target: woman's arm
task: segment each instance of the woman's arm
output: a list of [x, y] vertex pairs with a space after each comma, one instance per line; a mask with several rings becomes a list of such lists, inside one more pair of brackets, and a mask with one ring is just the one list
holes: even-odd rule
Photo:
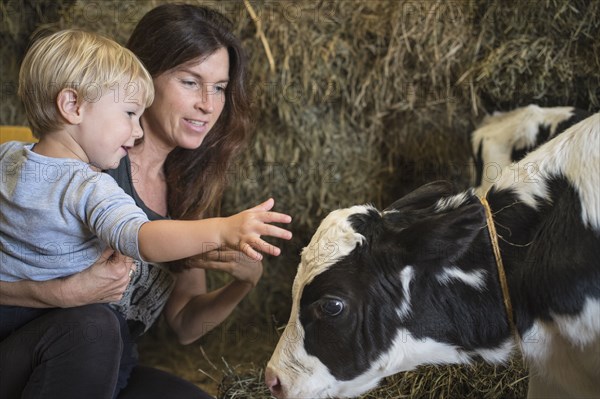
[[106, 303], [120, 300], [130, 280], [129, 273], [134, 263], [128, 258], [115, 252], [111, 249], [106, 249], [101, 257], [95, 264], [81, 272], [65, 278], [43, 281], [33, 281], [25, 280], [14, 282], [0, 282], [0, 304], [17, 306], [41, 308], [56, 307], [73, 307], [93, 303]]
[[[241, 252], [229, 250], [221, 251], [215, 251], [208, 253], [205, 259], [197, 264], [198, 268], [187, 269], [178, 275], [175, 287], [165, 308], [165, 315], [170, 326], [174, 330], [181, 344], [190, 344], [204, 335], [224, 321], [232, 312], [239, 303], [252, 289], [258, 282], [262, 274], [262, 263], [251, 259]], [[222, 270], [233, 276], [236, 280], [216, 290], [206, 293], [205, 268]]]

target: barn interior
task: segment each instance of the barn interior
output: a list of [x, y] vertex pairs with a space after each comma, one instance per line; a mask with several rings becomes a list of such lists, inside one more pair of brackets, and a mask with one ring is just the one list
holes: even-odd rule
[[[291, 242], [279, 242], [283, 256], [265, 258], [263, 279], [227, 321], [190, 346], [180, 346], [163, 321], [157, 324], [144, 338], [140, 346], [141, 362], [170, 371], [199, 385], [218, 398], [271, 398], [264, 384], [264, 368], [289, 316], [291, 285], [302, 250], [320, 222], [332, 209], [370, 202], [380, 209], [422, 184], [439, 179], [451, 180], [458, 189], [469, 187], [471, 158], [470, 134], [487, 114], [532, 104], [543, 106], [572, 106], [592, 111], [600, 110], [600, 1], [594, 0], [400, 0], [204, 1], [188, 0], [217, 9], [231, 18], [249, 56], [249, 81], [254, 108], [255, 134], [248, 148], [228, 173], [229, 185], [222, 202], [222, 215], [232, 214], [273, 196], [277, 210], [293, 215]], [[124, 44], [138, 20], [161, 0], [9, 0], [1, 2], [2, 24], [0, 67], [2, 84], [0, 125], [27, 125], [23, 108], [16, 96], [18, 68], [32, 33], [41, 26], [79, 27], [105, 34]], [[428, 366], [387, 378], [382, 386], [362, 398], [525, 398], [528, 372], [518, 354], [506, 365]], [[209, 272], [210, 287], [218, 287], [228, 281], [225, 273]]]

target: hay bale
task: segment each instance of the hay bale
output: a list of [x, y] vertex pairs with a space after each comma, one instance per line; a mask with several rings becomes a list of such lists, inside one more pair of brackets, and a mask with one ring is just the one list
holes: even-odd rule
[[[289, 314], [291, 284], [301, 250], [322, 218], [333, 209], [367, 201], [381, 208], [422, 183], [440, 178], [453, 180], [459, 187], [467, 185], [468, 135], [487, 112], [536, 103], [543, 106], [571, 105], [590, 110], [600, 109], [600, 45], [596, 37], [600, 27], [600, 2], [583, 0], [507, 1], [502, 0], [416, 1], [409, 0], [272, 2], [250, 1], [255, 18], [242, 1], [204, 2], [230, 16], [250, 56], [250, 76], [257, 121], [256, 137], [249, 149], [230, 172], [230, 186], [222, 204], [225, 213], [236, 212], [273, 195], [277, 202], [276, 209], [293, 215], [294, 241], [283, 243], [284, 256], [265, 260], [265, 276], [233, 318], [247, 324], [247, 315], [255, 315], [265, 325], [284, 323]], [[60, 17], [49, 8], [55, 1], [37, 1], [35, 6], [23, 0], [10, 0], [0, 5], [4, 14], [1, 47], [2, 85], [1, 124], [23, 124], [24, 116], [16, 98], [16, 71], [27, 37], [38, 24], [54, 22], [63, 27], [77, 26], [108, 34], [123, 44], [142, 14], [164, 0], [128, 1], [59, 1]], [[421, 381], [434, 379], [449, 389], [452, 376], [437, 369], [435, 374], [424, 374]], [[420, 382], [411, 385], [410, 395], [418, 397], [429, 388]], [[209, 336], [199, 344], [221, 349], [218, 339]], [[209, 277], [215, 286], [228, 280], [223, 275], [212, 273]], [[233, 365], [238, 354], [230, 351], [227, 359]], [[196, 373], [191, 359], [184, 373]], [[254, 358], [268, 357], [269, 348], [256, 346], [265, 353]], [[476, 372], [485, 375], [493, 371], [482, 367]], [[511, 364], [515, 371], [520, 372], [519, 364]]]
[[34, 2], [22, 0], [10, 0], [0, 2], [0, 13], [2, 21], [0, 28], [0, 91], [0, 125], [23, 125], [27, 123], [24, 108], [17, 98], [18, 72], [21, 61], [25, 53], [29, 40], [29, 36], [39, 27], [56, 21], [74, 5], [75, 0], [66, 0], [58, 2], [50, 0], [42, 0]]

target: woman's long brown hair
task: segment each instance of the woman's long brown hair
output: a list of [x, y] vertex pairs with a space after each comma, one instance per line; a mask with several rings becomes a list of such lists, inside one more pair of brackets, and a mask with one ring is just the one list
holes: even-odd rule
[[240, 41], [232, 34], [232, 22], [216, 10], [199, 6], [183, 4], [165, 4], [152, 9], [139, 21], [126, 46], [139, 57], [154, 78], [171, 69], [196, 59], [206, 58], [221, 48], [227, 48], [230, 63], [229, 82], [225, 91], [226, 100], [222, 114], [199, 148], [192, 150], [176, 148], [169, 154], [165, 163], [165, 173], [168, 190], [167, 199], [169, 216], [176, 219], [196, 219], [218, 214], [220, 201], [226, 184], [227, 172], [233, 160], [247, 142], [250, 134], [250, 101], [245, 83], [246, 61]]

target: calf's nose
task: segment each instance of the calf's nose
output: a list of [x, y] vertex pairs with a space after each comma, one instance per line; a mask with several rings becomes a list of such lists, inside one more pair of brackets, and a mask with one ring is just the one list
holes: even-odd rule
[[271, 367], [267, 367], [265, 373], [265, 382], [271, 393], [274, 397], [279, 399], [283, 398], [283, 392], [282, 388], [281, 383], [275, 371]]

